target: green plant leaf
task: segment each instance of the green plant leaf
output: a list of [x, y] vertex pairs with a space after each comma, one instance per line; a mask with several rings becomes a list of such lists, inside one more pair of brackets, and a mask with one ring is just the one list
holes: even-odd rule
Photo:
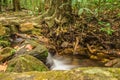
[[81, 15], [83, 12], [84, 11], [83, 8], [81, 9], [79, 9], [78, 14], [79, 15]]
[[105, 23], [107, 24], [105, 25], [110, 27], [110, 23]]

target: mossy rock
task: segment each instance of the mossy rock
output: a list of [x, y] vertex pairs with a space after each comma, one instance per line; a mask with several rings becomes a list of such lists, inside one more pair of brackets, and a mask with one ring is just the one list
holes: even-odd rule
[[11, 46], [9, 45], [11, 44], [10, 41], [2, 39], [1, 41], [0, 39], [0, 46], [5, 47]]
[[46, 46], [40, 45], [37, 46], [32, 50], [27, 53], [43, 61], [46, 60], [46, 59], [48, 55], [48, 50], [44, 47]]
[[64, 71], [52, 71], [40, 72], [34, 71], [30, 72], [18, 73], [0, 73], [0, 80], [120, 80], [120, 68], [109, 68], [93, 67], [86, 67], [84, 68], [80, 68], [72, 70]]
[[23, 53], [26, 54], [28, 54], [33, 56], [43, 61], [45, 61], [48, 55], [48, 51], [46, 47], [45, 46], [40, 44], [33, 40], [27, 40], [21, 45], [25, 45], [29, 44], [33, 46], [34, 47], [31, 51], [27, 51]]
[[7, 47], [0, 50], [1, 59], [0, 57], [0, 62], [3, 61], [3, 62], [7, 60], [8, 58], [9, 60], [9, 57], [13, 55], [14, 51], [15, 50], [10, 47]]
[[20, 55], [16, 57], [9, 61], [8, 64], [7, 72], [22, 72], [35, 71], [46, 71], [49, 69], [42, 63], [44, 62], [42, 62], [36, 58], [32, 56], [28, 55]]
[[4, 26], [0, 23], [0, 36], [8, 35], [10, 33], [10, 29]]
[[2, 36], [6, 34], [6, 29], [1, 23], [0, 25], [0, 36]]
[[0, 46], [1, 46], [5, 47], [10, 45], [9, 37], [10, 35], [10, 29], [9, 28], [4, 26], [0, 23]]
[[15, 25], [11, 25], [9, 26], [11, 34], [18, 33], [18, 29]]

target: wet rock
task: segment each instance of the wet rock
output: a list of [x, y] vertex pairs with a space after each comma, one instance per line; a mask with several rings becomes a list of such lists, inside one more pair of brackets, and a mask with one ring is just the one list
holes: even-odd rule
[[32, 72], [16, 73], [0, 73], [0, 80], [120, 80], [120, 68], [102, 68], [98, 67], [100, 68], [92, 67], [88, 67], [84, 68], [80, 68], [72, 70], [64, 71], [55, 71], [39, 72]]
[[30, 55], [20, 55], [12, 59], [8, 62], [8, 65], [7, 72], [22, 72], [35, 71], [46, 71], [49, 69], [42, 63], [44, 62], [42, 62], [36, 58]]
[[20, 25], [20, 30], [21, 32], [25, 32], [30, 31], [34, 29], [34, 27], [33, 23], [26, 22], [28, 23], [24, 23]]
[[32, 50], [27, 53], [31, 55], [32, 55], [37, 58], [43, 61], [47, 59], [46, 58], [48, 54], [48, 52], [46, 48], [42, 45], [39, 45], [37, 46]]
[[45, 46], [38, 43], [33, 40], [25, 40], [20, 46], [21, 50], [20, 48], [16, 53], [16, 55], [24, 54], [28, 54], [33, 56], [43, 61], [44, 63], [48, 55], [48, 51], [46, 47]]

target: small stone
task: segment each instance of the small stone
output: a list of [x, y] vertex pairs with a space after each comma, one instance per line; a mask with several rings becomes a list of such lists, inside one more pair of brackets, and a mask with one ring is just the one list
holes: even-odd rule
[[21, 32], [25, 32], [30, 31], [34, 29], [34, 27], [33, 23], [27, 22], [28, 23], [24, 23], [20, 25], [20, 30]]

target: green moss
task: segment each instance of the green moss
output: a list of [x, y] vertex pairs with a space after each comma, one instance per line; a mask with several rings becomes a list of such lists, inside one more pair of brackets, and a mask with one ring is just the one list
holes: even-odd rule
[[45, 46], [38, 43], [36, 43], [38, 42], [33, 40], [27, 39], [29, 40], [25, 40], [25, 42], [21, 44], [24, 45], [28, 45], [28, 44], [32, 45], [33, 49], [31, 51], [27, 51], [23, 53], [25, 54], [28, 54], [33, 56], [43, 61], [45, 61], [48, 55], [48, 51], [46, 47]]
[[[108, 68], [92, 67], [86, 67], [84, 68], [80, 68], [72, 70], [66, 71], [48, 71], [40, 72], [34, 71], [19, 73], [20, 74], [16, 73], [6, 73], [4, 74], [0, 73], [1, 76], [0, 76], [0, 80], [10, 80], [8, 79], [13, 80], [19, 80], [17, 79], [22, 80], [120, 80], [120, 69], [118, 68]], [[108, 75], [109, 73], [111, 75]], [[114, 76], [117, 75], [119, 76]], [[107, 73], [108, 71], [108, 74]]]
[[0, 40], [0, 46], [7, 47], [5, 46], [10, 46], [10, 42], [8, 41]]
[[8, 62], [8, 65], [7, 72], [20, 72], [33, 71], [47, 71], [48, 69], [42, 62], [34, 57], [33, 57], [29, 55], [21, 55], [19, 56], [14, 58]]
[[9, 35], [2, 35], [4, 36], [0, 36], [0, 46], [1, 46], [5, 47], [10, 46]]
[[0, 50], [0, 54], [2, 58], [0, 62], [7, 60], [9, 60], [7, 59], [13, 55], [11, 52], [13, 49], [10, 47], [6, 47]]
[[0, 24], [0, 36], [2, 36], [6, 34], [6, 28]]
[[41, 29], [38, 29], [34, 28], [31, 32], [31, 34], [36, 35], [41, 35]]
[[[118, 68], [108, 68], [108, 71], [113, 74], [111, 75], [115, 77], [119, 80], [120, 80], [120, 74], [119, 76], [120, 72], [120, 69]], [[116, 71], [116, 69], [117, 69], [117, 70]], [[117, 73], [119, 74], [116, 74]]]

